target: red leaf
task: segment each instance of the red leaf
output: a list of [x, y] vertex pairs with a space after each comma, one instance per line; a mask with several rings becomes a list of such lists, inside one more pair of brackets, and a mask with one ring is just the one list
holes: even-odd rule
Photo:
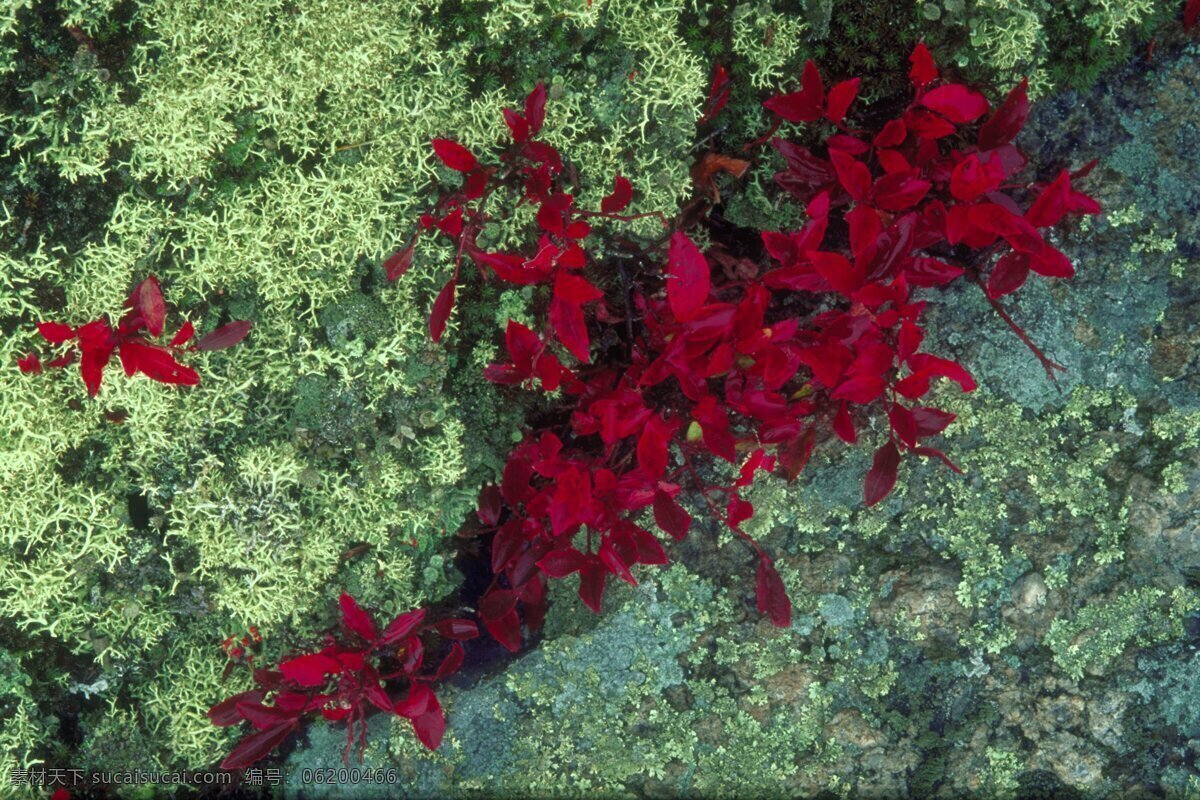
[[505, 107], [503, 114], [506, 125], [509, 127], [514, 143], [520, 144], [528, 140], [530, 135], [529, 125], [524, 116], [518, 114]]
[[916, 423], [918, 436], [925, 437], [935, 435], [943, 430], [956, 418], [955, 414], [931, 407], [917, 406], [911, 410]]
[[445, 727], [445, 722], [442, 710], [436, 696], [432, 696], [429, 702], [429, 708], [424, 714], [411, 720], [414, 730], [419, 740], [430, 750], [436, 750], [441, 742]]
[[533, 366], [533, 359], [542, 346], [540, 337], [526, 326], [510, 318], [506, 330], [506, 345], [513, 365], [526, 376], [532, 373]]
[[374, 642], [378, 637], [378, 631], [371, 617], [364, 611], [360, 607], [354, 598], [344, 591], [340, 596], [339, 603], [342, 613], [343, 625], [369, 642]]
[[181, 346], [191, 339], [195, 331], [193, 324], [186, 320], [174, 336], [170, 342], [170, 347], [177, 347]]
[[1037, 253], [1032, 255], [1029, 264], [1030, 269], [1034, 272], [1045, 277], [1068, 278], [1074, 276], [1074, 268], [1070, 261], [1062, 252], [1051, 246], [1047, 245]]
[[1005, 100], [979, 130], [978, 143], [981, 150], [989, 150], [1012, 141], [1024, 126], [1029, 112], [1029, 102], [1027, 93], [1028, 83], [1027, 79], [1023, 79], [1020, 83], [1010, 91]]
[[615, 575], [623, 581], [633, 586], [638, 586], [637, 581], [628, 568], [607, 537], [602, 543], [598, 552], [600, 562], [606, 567], [608, 571]]
[[909, 77], [914, 86], [919, 89], [927, 85], [938, 78], [938, 72], [931, 54], [925, 44], [921, 41], [914, 49], [909, 58], [911, 65]]
[[460, 206], [439, 219], [434, 223], [438, 230], [451, 238], [458, 238], [462, 232], [463, 222], [463, 210]]
[[434, 678], [439, 681], [444, 680], [448, 677], [456, 672], [461, 667], [465, 660], [465, 651], [461, 644], [456, 641], [436, 671]]
[[415, 248], [415, 242], [406, 248], [395, 253], [389, 257], [383, 262], [382, 266], [389, 281], [395, 281], [404, 275], [412, 265]]
[[45, 340], [52, 344], [60, 344], [76, 336], [75, 331], [71, 326], [62, 323], [52, 322], [39, 322], [36, 326], [39, 333]]
[[165, 305], [159, 284], [155, 276], [149, 274], [133, 291], [127, 304], [138, 314], [142, 317], [151, 335], [158, 336], [162, 333], [165, 320]]
[[821, 78], [814, 62], [810, 59], [806, 64], [802, 79], [802, 90], [769, 99], [763, 103], [764, 107], [790, 122], [812, 122], [821, 118], [824, 110], [824, 93]]
[[910, 172], [894, 173], [883, 176], [875, 182], [872, 193], [874, 204], [883, 210], [894, 211], [905, 210], [915, 205], [924, 197], [931, 187], [929, 182], [918, 177], [919, 173], [915, 170]]
[[451, 278], [440, 291], [436, 298], [431, 311], [429, 322], [429, 328], [432, 341], [437, 343], [443, 335], [449, 315], [454, 305], [456, 289], [456, 278]]
[[389, 623], [380, 639], [381, 643], [386, 645], [395, 643], [408, 636], [422, 624], [426, 613], [424, 609], [415, 609], [399, 615]]
[[633, 534], [636, 546], [638, 563], [650, 565], [659, 565], [669, 563], [666, 554], [657, 538], [650, 532], [642, 528], [634, 526]]
[[873, 138], [873, 143], [876, 147], [883, 148], [895, 147], [903, 144], [907, 136], [907, 129], [902, 119], [895, 119], [886, 123], [877, 135]]
[[516, 610], [513, 608], [496, 618], [483, 617], [484, 626], [495, 640], [511, 652], [516, 652], [520, 649], [521, 641], [520, 621]]
[[561, 173], [563, 167], [561, 156], [557, 149], [545, 142], [529, 141], [522, 149], [523, 154], [534, 162], [545, 164], [548, 171], [553, 174]]
[[699, 121], [701, 123], [709, 121], [715, 118], [728, 102], [730, 80], [727, 72], [723, 66], [716, 65], [704, 114]]
[[199, 375], [191, 368], [177, 362], [169, 351], [159, 347], [146, 344], [140, 340], [134, 339], [122, 342], [119, 346], [119, 353], [122, 365], [128, 376], [140, 371], [151, 379], [166, 384], [191, 386], [199, 383]]
[[667, 291], [668, 299], [672, 312], [678, 320], [685, 321], [693, 318], [707, 300], [711, 286], [710, 268], [704, 256], [696, 245], [681, 230], [672, 235], [669, 248], [668, 259]]
[[1024, 216], [1025, 220], [1035, 228], [1047, 227], [1055, 225], [1066, 215], [1071, 191], [1068, 171], [1063, 168], [1055, 180], [1041, 192]]
[[77, 349], [73, 347], [61, 356], [47, 362], [46, 366], [53, 368], [60, 368], [68, 366], [74, 362], [79, 353]]
[[581, 305], [598, 300], [603, 296], [602, 292], [586, 279], [578, 275], [560, 271], [556, 277], [554, 289], [554, 296], [574, 305]]
[[810, 251], [806, 254], [818, 272], [830, 285], [836, 291], [848, 297], [862, 286], [863, 276], [848, 259], [838, 253]]
[[851, 248], [851, 254], [855, 257], [875, 244], [882, 230], [882, 225], [879, 213], [866, 205], [857, 205], [845, 215], [845, 220], [848, 224]]
[[829, 120], [836, 124], [840, 124], [844, 119], [849, 107], [856, 97], [860, 82], [859, 77], [836, 84], [830, 90], [825, 115]]
[[465, 173], [474, 170], [478, 163], [474, 155], [464, 147], [456, 142], [446, 139], [433, 139], [432, 144], [435, 153], [445, 166], [453, 170]]
[[846, 443], [853, 444], [857, 442], [857, 434], [846, 403], [839, 403], [838, 408], [833, 420], [832, 426], [836, 435]]
[[264, 705], [257, 701], [248, 700], [237, 703], [237, 711], [242, 718], [250, 722], [255, 728], [262, 730], [277, 727], [299, 717], [300, 713], [277, 707]]
[[600, 564], [592, 562], [580, 571], [580, 585], [578, 591], [580, 599], [595, 613], [600, 614], [602, 607], [602, 600], [605, 588], [606, 572]]
[[32, 352], [26, 356], [16, 360], [19, 368], [22, 373], [31, 374], [36, 374], [42, 372], [42, 365], [37, 355]]
[[499, 487], [494, 484], [489, 484], [481, 489], [477, 504], [477, 516], [482, 524], [488, 526], [495, 526], [499, 520], [502, 508], [502, 497]]
[[745, 521], [753, 516], [754, 510], [753, 505], [739, 497], [737, 494], [731, 494], [726, 510], [728, 523], [731, 528], [735, 528]]
[[250, 766], [265, 757], [285, 740], [298, 726], [298, 720], [294, 720], [288, 723], [255, 733], [243, 739], [230, 753], [221, 764], [219, 768], [227, 770], [240, 769]]
[[944, 285], [954, 280], [964, 274], [964, 269], [933, 258], [923, 257], [913, 258], [913, 263], [904, 273], [906, 279], [912, 285], [925, 288]]
[[364, 696], [378, 709], [385, 712], [393, 711], [394, 704], [384, 688], [380, 683], [378, 674], [372, 667], [365, 667], [360, 679]]
[[521, 552], [524, 542], [522, 534], [522, 523], [518, 518], [514, 517], [499, 530], [493, 539], [491, 556], [492, 560], [492, 572], [498, 573], [505, 569]]
[[320, 653], [304, 655], [281, 663], [279, 669], [285, 679], [307, 688], [322, 686], [326, 683], [326, 675], [333, 674], [340, 674], [343, 670], [343, 664], [336, 659]]
[[991, 270], [987, 285], [987, 292], [989, 296], [995, 299], [1006, 295], [1019, 289], [1027, 279], [1030, 269], [1030, 260], [1028, 255], [1014, 251], [1010, 251], [999, 259]]
[[632, 184], [628, 179], [618, 174], [615, 178], [613, 192], [601, 201], [601, 211], [605, 213], [616, 213], [625, 209], [630, 203], [632, 199]]
[[680, 506], [673, 497], [661, 490], [656, 490], [653, 503], [653, 512], [656, 523], [659, 527], [677, 541], [682, 541], [686, 536], [690, 526], [691, 518], [687, 511]]
[[405, 698], [396, 702], [391, 710], [397, 715], [414, 720], [426, 713], [435, 699], [434, 693], [425, 683], [413, 682], [409, 686], [409, 690]]
[[971, 155], [960, 163], [954, 170], [951, 176], [950, 187], [952, 196], [956, 199], [966, 202], [974, 201], [984, 194], [998, 188], [1004, 177], [1003, 169], [998, 162], [992, 161], [985, 166], [976, 155]]
[[924, 333], [920, 327], [908, 320], [903, 320], [897, 340], [897, 354], [904, 362], [919, 349], [924, 337]]
[[493, 588], [479, 601], [479, 613], [483, 619], [499, 619], [513, 609], [519, 597], [514, 590]]
[[968, 371], [956, 362], [929, 354], [919, 353], [911, 357], [908, 362], [914, 370], [948, 378], [958, 383], [964, 392], [974, 391], [978, 386]]
[[890, 493], [896, 482], [900, 455], [894, 444], [890, 441], [875, 451], [872, 465], [867, 474], [864, 483], [864, 499], [868, 507], [875, 505], [886, 497]]
[[911, 410], [897, 403], [889, 409], [889, 420], [891, 428], [905, 445], [912, 447], [917, 446], [918, 428], [914, 414]]
[[815, 441], [814, 429], [808, 426], [803, 433], [788, 442], [780, 448], [779, 457], [779, 463], [783, 468], [786, 479], [791, 483], [795, 480], [809, 461]]
[[538, 567], [551, 578], [560, 579], [579, 571], [587, 564], [587, 559], [576, 549], [569, 547], [568, 548], [550, 551], [537, 562]]
[[662, 477], [667, 467], [668, 455], [668, 443], [669, 431], [658, 415], [654, 414], [649, 418], [644, 426], [637, 445], [637, 456], [638, 464], [648, 477], [656, 480]]
[[1188, 0], [1185, 6], [1183, 19], [1184, 21], [1185, 30], [1192, 31], [1200, 17], [1200, 0]]
[[[556, 294], [551, 301], [550, 310], [550, 321], [557, 339], [580, 361], [587, 364], [590, 357], [590, 341], [583, 312], [580, 305], [565, 300]], [[565, 273], [560, 273], [561, 278]]]
[[867, 166], [860, 161], [840, 150], [831, 150], [829, 154], [838, 177], [838, 181], [854, 200], [859, 201], [865, 200], [871, 188], [871, 175]]
[[860, 405], [864, 405], [872, 402], [883, 394], [887, 385], [883, 377], [877, 374], [863, 374], [854, 376], [840, 384], [832, 395], [834, 399], [843, 400]]
[[424, 658], [425, 649], [422, 640], [416, 635], [407, 637], [402, 645], [404, 656], [402, 667], [403, 671], [409, 675], [413, 675], [419, 670]]
[[472, 621], [461, 618], [449, 618], [438, 623], [435, 627], [436, 631], [445, 638], [460, 641], [474, 639], [479, 635], [477, 625]]
[[921, 102], [926, 108], [939, 113], [954, 123], [969, 123], [988, 111], [988, 102], [983, 95], [960, 84], [946, 84], [930, 91], [921, 97]]
[[524, 109], [531, 135], [537, 135], [540, 131], [544, 122], [547, 93], [545, 86], [540, 80], [526, 98]]
[[[905, 114], [904, 119], [908, 131], [928, 140], [940, 139], [954, 134], [957, 130], [955, 124], [941, 116], [932, 112], [920, 108], [911, 110]], [[894, 151], [882, 151], [880, 155], [881, 164], [890, 172], [896, 170], [883, 160], [883, 152], [894, 153]]]
[[256, 689], [236, 694], [213, 706], [208, 710], [207, 715], [212, 723], [218, 727], [228, 727], [240, 723], [244, 718], [237, 706], [241, 703], [260, 703], [264, 696], [263, 691]]
[[756, 576], [756, 598], [758, 611], [768, 615], [773, 624], [778, 627], [789, 627], [791, 620], [791, 603], [782, 580], [768, 557], [764, 555], [760, 558]]
[[252, 327], [252, 322], [247, 320], [241, 320], [232, 322], [215, 330], [198, 340], [194, 348], [201, 351], [214, 351], [229, 348], [241, 342], [248, 334]]
[[533, 493], [529, 483], [532, 477], [532, 468], [528, 459], [511, 454], [506, 463], [501, 482], [501, 491], [503, 499], [512, 507], [530, 498]]

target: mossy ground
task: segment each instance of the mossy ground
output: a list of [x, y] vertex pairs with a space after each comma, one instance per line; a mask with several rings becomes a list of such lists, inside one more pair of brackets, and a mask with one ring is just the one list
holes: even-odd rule
[[[444, 348], [428, 344], [424, 317], [453, 254], [425, 247], [403, 283], [388, 286], [376, 265], [403, 240], [442, 178], [426, 143], [447, 134], [482, 152], [499, 139], [499, 114], [541, 78], [551, 87], [546, 135], [579, 166], [580, 201], [594, 206], [617, 170], [637, 180], [636, 210], [672, 213], [691, 190], [688, 173], [711, 62], [730, 64], [736, 87], [718, 135], [736, 142], [758, 133], [763, 93], [793, 87], [803, 59], [818, 56], [831, 79], [860, 73], [884, 98], [913, 41], [925, 34], [967, 75], [1004, 85], [1028, 70], [1041, 94], [1090, 79], [1169, 14], [1145, 2], [960, 2], [887, 4], [806, 2], [457, 2], [8, 0], [0, 6], [0, 505], [0, 774], [18, 766], [206, 768], [228, 748], [233, 736], [209, 726], [203, 709], [240, 687], [240, 672], [226, 679], [220, 640], [258, 625], [271, 661], [331, 624], [336, 593], [345, 589], [384, 613], [443, 598], [456, 587], [450, 540], [519, 429], [522, 410], [479, 378], [508, 316], [524, 314], [531, 296], [483, 290], [463, 298]], [[967, 749], [951, 740], [999, 720], [1004, 679], [1033, 668], [1066, 693], [1127, 668], [1132, 647], [1159, 644], [1131, 697], [1175, 721], [1154, 688], [1183, 682], [1195, 566], [1167, 569], [1133, 544], [1141, 534], [1163, 553], [1191, 546], [1187, 531], [1166, 535], [1154, 515], [1185, 515], [1195, 491], [1197, 336], [1188, 308], [1196, 256], [1194, 77], [1185, 58], [1142, 78], [1141, 89], [1086, 96], [1095, 118], [1039, 127], [1031, 143], [1047, 162], [1103, 156], [1108, 216], [1071, 238], [1081, 281], [1022, 293], [1016, 310], [1071, 370], [1060, 399], [1011, 337], [966, 297], [933, 324], [985, 379], [985, 392], [955, 402], [962, 419], [951, 445], [971, 476], [960, 484], [922, 467], [892, 503], [869, 515], [857, 508], [863, 452], [819, 456], [803, 489], [763, 488], [759, 523], [799, 607], [793, 630], [773, 631], [753, 614], [741, 551], [695, 544], [638, 592], [614, 592], [614, 612], [598, 621], [558, 602], [543, 647], [501, 674], [449, 695], [451, 733], [443, 753], [426, 757], [403, 729], [374, 740], [424, 791], [689, 794], [958, 790], [975, 770], [996, 790], [1021, 786], [1022, 740], [999, 734]], [[39, 344], [31, 323], [115, 315], [130, 287], [150, 271], [161, 278], [174, 314], [206, 330], [235, 317], [256, 321], [250, 340], [235, 349], [193, 358], [203, 383], [183, 392], [109, 370], [99, 399], [88, 400], [76, 374], [19, 375], [13, 361]], [[1014, 584], [1041, 574], [1049, 600], [1023, 629], [1009, 618]], [[795, 211], [772, 203], [763, 168], [737, 200], [741, 214], [785, 222]], [[336, 758], [319, 726], [303, 759]], [[1068, 781], [1052, 751], [1035, 763]]]

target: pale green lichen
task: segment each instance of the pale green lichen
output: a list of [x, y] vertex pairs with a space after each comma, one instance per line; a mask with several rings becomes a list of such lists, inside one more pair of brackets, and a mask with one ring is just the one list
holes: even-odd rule
[[1165, 604], [1166, 593], [1153, 587], [1141, 587], [1109, 599], [1090, 602], [1071, 619], [1055, 619], [1044, 640], [1053, 652], [1056, 665], [1074, 680], [1080, 680], [1086, 673], [1102, 675], [1111, 663], [1135, 642], [1143, 647], [1183, 635], [1183, 620], [1200, 606], [1200, 598], [1193, 590], [1177, 589]]

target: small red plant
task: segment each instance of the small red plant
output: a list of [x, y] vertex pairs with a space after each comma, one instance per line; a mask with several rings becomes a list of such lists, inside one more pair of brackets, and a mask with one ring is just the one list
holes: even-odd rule
[[[235, 345], [245, 338], [251, 327], [250, 321], [235, 321], [213, 331], [189, 346], [185, 346], [194, 337], [194, 326], [186, 319], [167, 345], [154, 344], [147, 336], [158, 337], [163, 333], [166, 316], [165, 302], [157, 279], [151, 274], [135, 288], [126, 302], [127, 311], [114, 330], [107, 319], [103, 317], [76, 328], [62, 322], [41, 322], [37, 324], [38, 333], [52, 345], [72, 343], [64, 353], [45, 364], [49, 367], [67, 367], [79, 358], [82, 377], [89, 396], [94, 397], [98, 394], [104, 369], [116, 351], [127, 377], [140, 372], [159, 383], [193, 386], [200, 381], [194, 369], [178, 362], [176, 358], [181, 352], [220, 350]], [[19, 368], [26, 373], [40, 373], [43, 365], [37, 354], [31, 353], [17, 361]]]
[[[410, 719], [419, 741], [432, 750], [441, 743], [445, 723], [441, 707], [429, 684], [446, 679], [462, 666], [465, 652], [460, 642], [477, 637], [477, 628], [474, 622], [456, 617], [428, 623], [424, 608], [399, 615], [382, 630], [349, 594], [341, 594], [341, 635], [329, 635], [322, 650], [285, 660], [275, 670], [259, 669], [252, 671], [257, 688], [231, 696], [208, 711], [212, 723], [223, 728], [248, 721], [255, 731], [244, 738], [221, 763], [223, 769], [243, 769], [267, 756], [301, 726], [303, 720], [319, 712], [327, 721], [347, 723], [346, 763], [356, 741], [365, 750], [367, 714], [376, 709]], [[433, 632], [452, 643], [437, 667], [431, 671], [423, 671], [427, 647], [424, 637]]]
[[[955, 415], [920, 403], [936, 378], [948, 378], [967, 392], [976, 382], [963, 365], [922, 351], [924, 299], [913, 299], [911, 290], [942, 287], [964, 277], [980, 286], [996, 311], [1052, 374], [1061, 367], [1045, 356], [998, 303], [1033, 274], [1069, 278], [1071, 263], [1040, 233], [1071, 214], [1097, 213], [1098, 204], [1072, 187], [1093, 165], [1043, 183], [1017, 181], [1027, 160], [1012, 143], [1029, 114], [1024, 80], [997, 108], [971, 87], [943, 79], [928, 50], [919, 44], [910, 57], [913, 99], [896, 117], [865, 130], [854, 128], [851, 113], [860, 82], [845, 80], [826, 91], [817, 67], [810, 60], [798, 91], [770, 99], [763, 105], [776, 116], [767, 135], [746, 148], [770, 142], [786, 163], [775, 184], [803, 204], [809, 221], [799, 231], [760, 231], [761, 254], [735, 252], [714, 235], [714, 243], [702, 251], [688, 233], [689, 225], [708, 225], [715, 234], [707, 199], [694, 200], [675, 221], [657, 215], [622, 216], [633, 198], [633, 183], [620, 175], [598, 211], [578, 206], [563, 184], [563, 157], [539, 138], [547, 98], [541, 84], [527, 97], [524, 115], [505, 109], [512, 143], [490, 164], [447, 138], [433, 141], [435, 156], [464, 179], [421, 218], [419, 234], [444, 235], [456, 243], [455, 269], [431, 307], [430, 332], [436, 342], [444, 334], [466, 258], [482, 280], [537, 287], [538, 326], [508, 322], [506, 361], [488, 366], [485, 376], [494, 382], [549, 392], [561, 390], [567, 413], [531, 432], [509, 456], [500, 485], [480, 493], [478, 534], [490, 533], [493, 582], [478, 605], [486, 629], [509, 650], [520, 648], [523, 624], [536, 629], [545, 611], [545, 580], [578, 574], [582, 602], [599, 612], [608, 575], [635, 585], [634, 564], [661, 564], [667, 561], [658, 537], [638, 523], [644, 512], [674, 540], [686, 537], [693, 519], [681, 501], [696, 498], [755, 552], [757, 607], [780, 627], [790, 624], [790, 601], [770, 556], [740, 527], [755, 511], [741, 493], [759, 472], [777, 471], [791, 481], [804, 469], [815, 444], [833, 435], [850, 444], [869, 413], [886, 416], [888, 433], [877, 447], [863, 485], [865, 505], [874, 505], [891, 493], [905, 453], [939, 460], [958, 473], [950, 458], [926, 441], [946, 428]], [[488, 252], [475, 243], [491, 217], [482, 209], [484, 197], [505, 188], [536, 208], [536, 244], [524, 252]], [[593, 221], [658, 216], [664, 235], [624, 263], [598, 263], [588, 248]], [[710, 151], [698, 161], [692, 175], [716, 198], [710, 179], [718, 169], [739, 177], [749, 163]], [[825, 143], [816, 151], [773, 135], [787, 121], [821, 125]], [[728, 99], [728, 74], [717, 69], [707, 105], [705, 120], [716, 117]], [[410, 269], [416, 241], [383, 264], [392, 279]], [[737, 467], [733, 481], [715, 480], [711, 458]], [[600, 341], [603, 357], [593, 364], [593, 350]]]
[[[954, 414], [921, 403], [938, 377], [972, 392], [976, 382], [962, 364], [922, 351], [924, 301], [912, 291], [942, 287], [964, 277], [981, 288], [997, 313], [1031, 349], [1052, 379], [1057, 370], [998, 302], [1033, 274], [1069, 278], [1072, 264], [1040, 233], [1070, 215], [1098, 212], [1098, 204], [1072, 186], [1093, 166], [1040, 183], [1017, 180], [1027, 161], [1013, 143], [1029, 112], [1024, 81], [996, 109], [974, 88], [944, 80], [924, 44], [910, 56], [913, 99], [898, 115], [865, 131], [852, 126], [858, 80], [843, 81], [826, 90], [816, 65], [807, 63], [799, 90], [764, 103], [775, 116], [767, 134], [743, 149], [749, 153], [769, 141], [787, 166], [773, 178], [782, 192], [803, 203], [809, 220], [797, 231], [752, 231], [758, 246], [731, 245], [714, 210], [717, 172], [739, 178], [752, 162], [714, 151], [701, 155], [692, 171], [701, 195], [673, 221], [658, 213], [625, 215], [635, 195], [633, 182], [619, 174], [597, 210], [581, 208], [564, 183], [564, 161], [556, 148], [538, 138], [545, 120], [546, 90], [538, 83], [519, 112], [503, 110], [511, 142], [490, 164], [450, 138], [433, 140], [434, 155], [463, 180], [420, 219], [418, 235], [447, 236], [457, 249], [452, 273], [433, 301], [428, 326], [434, 342], [444, 337], [467, 262], [482, 280], [535, 288], [534, 327], [509, 320], [505, 336], [506, 360], [487, 366], [485, 376], [494, 383], [562, 395], [562, 406], [509, 453], [500, 483], [481, 489], [475, 524], [462, 535], [489, 536], [492, 582], [478, 602], [478, 616], [493, 637], [512, 652], [521, 647], [523, 627], [539, 628], [546, 609], [546, 581], [578, 574], [578, 595], [599, 613], [609, 575], [636, 586], [635, 565], [667, 563], [659, 537], [641, 523], [646, 515], [673, 540], [688, 536], [697, 503], [731, 530], [755, 554], [757, 608], [778, 626], [790, 625], [791, 601], [771, 557], [742, 527], [755, 510], [742, 493], [763, 471], [796, 480], [818, 443], [835, 437], [853, 445], [868, 418], [886, 417], [887, 429], [863, 481], [864, 503], [873, 506], [892, 492], [905, 454], [937, 459], [958, 473], [948, 456], [927, 442], [954, 421]], [[425, 650], [420, 634], [431, 629], [452, 640], [475, 637], [476, 625], [462, 618], [427, 624], [420, 609], [398, 617], [382, 633], [351, 597], [342, 595], [344, 638], [330, 637], [323, 649], [253, 673], [259, 688], [229, 698], [209, 711], [218, 726], [247, 721], [256, 728], [224, 761], [225, 768], [243, 767], [262, 758], [316, 712], [348, 724], [347, 758], [356, 738], [364, 746], [366, 712], [373, 708], [410, 718], [422, 743], [436, 748], [445, 723], [429, 683], [453, 674], [464, 658], [457, 640], [434, 673], [419, 673]], [[476, 243], [491, 219], [483, 201], [500, 189], [536, 207], [536, 229], [525, 251], [488, 251]], [[647, 217], [659, 219], [663, 235], [639, 250], [625, 245], [619, 258], [597, 256], [590, 246], [594, 221], [621, 222]], [[820, 125], [824, 143], [815, 150], [773, 135], [786, 121]], [[717, 68], [702, 123], [716, 118], [728, 100], [728, 74]], [[412, 241], [382, 264], [392, 281], [411, 269], [417, 242]], [[702, 250], [688, 231], [706, 225], [712, 244]], [[404, 683], [405, 696], [393, 699], [388, 682]]]
[[[48, 367], [68, 367], [77, 359], [89, 397], [97, 396], [104, 370], [116, 352], [127, 377], [139, 372], [158, 383], [191, 386], [201, 383], [198, 373], [174, 358], [188, 350], [222, 350], [242, 341], [251, 329], [250, 320], [238, 320], [223, 326], [185, 347], [197, 330], [186, 319], [167, 345], [152, 343], [147, 336], [161, 336], [167, 317], [167, 307], [156, 277], [151, 275], [134, 289], [124, 304], [128, 310], [114, 329], [104, 317], [76, 327], [62, 323], [37, 323], [37, 332], [52, 345], [73, 342], [65, 353], [46, 363]], [[42, 372], [42, 362], [34, 352], [16, 361], [22, 373]]]

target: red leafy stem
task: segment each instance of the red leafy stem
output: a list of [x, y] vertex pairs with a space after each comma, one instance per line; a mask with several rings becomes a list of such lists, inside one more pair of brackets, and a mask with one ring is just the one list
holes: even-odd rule
[[[146, 336], [158, 337], [163, 333], [166, 311], [164, 299], [157, 279], [151, 274], [135, 288], [126, 302], [127, 311], [114, 331], [105, 317], [76, 328], [62, 322], [41, 322], [36, 325], [40, 335], [50, 344], [57, 345], [73, 342], [64, 353], [46, 363], [48, 367], [63, 368], [79, 358], [82, 377], [89, 396], [95, 397], [99, 391], [103, 371], [116, 351], [127, 377], [139, 372], [160, 383], [191, 386], [199, 383], [199, 375], [191, 368], [175, 360], [181, 352], [219, 350], [234, 346], [247, 336], [252, 326], [249, 321], [235, 321], [213, 331], [185, 347], [195, 334], [193, 323], [185, 320], [167, 346], [154, 344]], [[17, 361], [19, 368], [26, 373], [40, 373], [43, 366], [37, 354], [31, 353]]]
[[[254, 730], [239, 742], [220, 765], [224, 769], [243, 769], [267, 756], [301, 726], [303, 719], [319, 712], [327, 721], [347, 723], [346, 764], [357, 741], [360, 760], [366, 744], [367, 715], [377, 710], [409, 719], [419, 740], [431, 750], [439, 747], [445, 727], [443, 712], [431, 684], [446, 679], [461, 667], [465, 654], [461, 642], [478, 636], [476, 623], [458, 617], [429, 622], [423, 608], [399, 615], [381, 631], [371, 616], [347, 593], [340, 597], [341, 629], [329, 635], [323, 649], [284, 660], [275, 670], [252, 670], [256, 688], [229, 697], [208, 711], [212, 723], [223, 728], [247, 721]], [[422, 671], [428, 649], [424, 637], [433, 632], [451, 643], [435, 670]]]
[[[995, 310], [1051, 373], [1056, 368], [997, 302], [1019, 288], [1031, 273], [1070, 278], [1074, 267], [1040, 232], [1073, 215], [1099, 212], [1098, 203], [1071, 186], [1095, 165], [1043, 184], [1014, 182], [1028, 161], [1013, 143], [1029, 113], [1024, 80], [996, 107], [967, 85], [944, 81], [923, 43], [910, 56], [913, 99], [900, 115], [871, 131], [851, 130], [846, 121], [859, 91], [857, 78], [825, 88], [815, 63], [806, 64], [800, 90], [763, 103], [775, 115], [767, 138], [787, 167], [773, 177], [779, 189], [805, 205], [809, 221], [797, 232], [757, 231], [766, 258], [723, 240], [701, 197], [672, 222], [656, 213], [621, 215], [634, 199], [633, 183], [619, 175], [599, 211], [579, 209], [563, 187], [564, 163], [557, 149], [539, 140], [546, 95], [541, 84], [527, 97], [524, 114], [504, 110], [512, 142], [492, 166], [450, 139], [433, 141], [438, 160], [464, 176], [462, 188], [445, 194], [417, 232], [447, 235], [459, 245], [454, 274], [434, 302], [429, 329], [439, 340], [452, 311], [462, 257], [470, 257], [484, 280], [539, 287], [534, 328], [510, 320], [505, 337], [507, 361], [487, 366], [484, 376], [496, 383], [560, 394], [566, 416], [530, 431], [507, 459], [501, 483], [481, 491], [476, 534], [490, 534], [493, 581], [479, 603], [479, 617], [492, 636], [513, 652], [522, 645], [522, 624], [536, 630], [545, 611], [545, 583], [579, 573], [579, 598], [599, 613], [608, 574], [636, 586], [633, 566], [667, 562], [658, 537], [638, 522], [649, 511], [659, 529], [678, 541], [688, 534], [692, 517], [682, 504], [680, 477], [689, 478], [692, 490], [758, 557], [757, 605], [777, 626], [790, 624], [790, 601], [770, 557], [742, 526], [755, 510], [739, 493], [762, 472], [776, 471], [794, 481], [828, 431], [849, 444], [857, 441], [858, 420], [873, 408], [888, 415], [889, 438], [876, 449], [862, 488], [866, 505], [879, 503], [893, 490], [904, 453], [934, 458], [959, 471], [943, 452], [921, 441], [940, 434], [955, 418], [947, 412], [917, 403], [940, 377], [972, 392], [976, 382], [960, 363], [922, 352], [924, 300], [911, 299], [911, 288], [942, 288], [965, 274], [983, 289]], [[484, 251], [475, 242], [490, 219], [481, 205], [501, 185], [536, 207], [536, 245], [526, 252]], [[659, 216], [667, 233], [632, 257], [638, 271], [608, 270], [585, 248], [594, 218], [620, 221]], [[699, 188], [717, 199], [713, 176], [720, 171], [739, 179], [750, 163], [710, 151], [691, 170]], [[817, 152], [773, 135], [785, 122], [826, 125], [825, 146]], [[700, 452], [739, 468], [730, 485], [705, 483], [692, 460]], [[728, 73], [717, 69], [703, 122], [716, 116], [728, 100]], [[393, 279], [412, 266], [415, 241], [383, 264]], [[713, 244], [702, 251], [686, 230], [697, 224], [711, 228]], [[625, 341], [592, 364], [594, 332], [601, 342]], [[592, 282], [608, 272], [622, 276], [611, 286]], [[621, 304], [610, 307], [605, 289], [622, 292]], [[978, 267], [991, 262], [986, 283]]]

